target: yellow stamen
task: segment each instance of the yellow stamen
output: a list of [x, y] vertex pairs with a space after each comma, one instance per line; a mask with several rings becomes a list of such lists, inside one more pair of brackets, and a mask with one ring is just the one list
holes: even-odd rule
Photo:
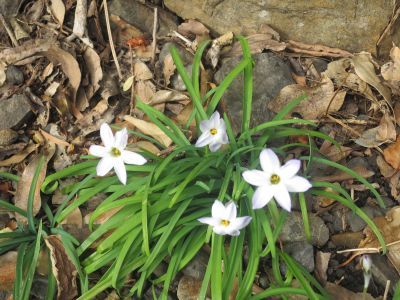
[[212, 135], [216, 135], [218, 131], [217, 130], [216, 128], [214, 128], [210, 129], [211, 136]]
[[121, 152], [118, 148], [114, 147], [113, 147], [110, 152], [112, 153], [110, 154], [116, 157], [119, 157], [121, 154]]
[[274, 174], [272, 175], [271, 175], [270, 179], [270, 183], [273, 184], [278, 184], [280, 181], [280, 177], [278, 175]]
[[221, 220], [221, 225], [223, 225], [225, 227], [229, 226], [230, 222], [229, 220]]

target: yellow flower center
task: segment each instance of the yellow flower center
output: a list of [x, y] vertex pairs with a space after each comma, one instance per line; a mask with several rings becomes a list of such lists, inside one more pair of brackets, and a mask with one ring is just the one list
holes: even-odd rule
[[216, 128], [214, 128], [210, 129], [211, 136], [212, 135], [216, 135], [218, 132]]
[[121, 151], [117, 148], [115, 147], [113, 147], [110, 152], [111, 152], [111, 155], [117, 157], [119, 157], [121, 155]]
[[221, 225], [223, 225], [225, 227], [229, 226], [230, 222], [229, 220], [221, 220]]
[[274, 175], [271, 175], [270, 179], [270, 183], [273, 184], [278, 184], [280, 181], [280, 177], [276, 174], [272, 174]]

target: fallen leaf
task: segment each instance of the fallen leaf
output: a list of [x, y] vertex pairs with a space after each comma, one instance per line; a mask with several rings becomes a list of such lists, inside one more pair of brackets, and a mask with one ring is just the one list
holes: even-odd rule
[[123, 90], [124, 92], [128, 91], [131, 88], [134, 81], [134, 76], [129, 76], [125, 81], [123, 84]]
[[332, 81], [327, 76], [323, 76], [319, 85], [310, 88], [295, 84], [289, 85], [283, 88], [279, 93], [277, 97], [267, 104], [267, 107], [274, 112], [277, 113], [284, 107], [294, 99], [304, 94], [308, 95], [308, 98], [295, 107], [292, 112], [297, 112], [305, 119], [316, 119], [330, 112], [335, 112], [339, 110], [343, 103], [346, 93], [345, 91], [334, 92], [334, 87]]
[[184, 94], [177, 91], [169, 90], [158, 90], [151, 98], [150, 103], [153, 105], [168, 102], [176, 101], [189, 100], [188, 96]]
[[62, 27], [65, 15], [66, 10], [65, 7], [65, 6], [62, 0], [51, 0], [50, 3], [50, 10], [54, 18], [58, 23]]
[[167, 147], [171, 145], [172, 141], [159, 127], [152, 123], [144, 121], [128, 115], [124, 116], [124, 120], [133, 125], [143, 133], [147, 135], [151, 136]]
[[177, 31], [181, 34], [187, 36], [193, 35], [200, 36], [206, 36], [209, 34], [209, 30], [201, 23], [196, 20], [190, 19], [180, 24]]
[[54, 136], [41, 129], [39, 129], [41, 134], [49, 141], [55, 144], [68, 147], [71, 145], [69, 143]]
[[5, 74], [6, 68], [6, 64], [1, 61], [0, 62], [0, 88], [3, 85], [6, 80], [6, 72]]
[[50, 235], [44, 238], [46, 244], [50, 251], [50, 257], [52, 264], [52, 272], [56, 279], [57, 285], [57, 300], [70, 300], [74, 299], [78, 295], [77, 282], [76, 284], [77, 271], [75, 266], [70, 259], [67, 254], [61, 240], [58, 236], [54, 235]]
[[228, 32], [221, 36], [216, 39], [214, 39], [211, 46], [206, 55], [206, 57], [210, 62], [214, 69], [217, 65], [219, 60], [220, 53], [223, 46], [231, 44], [233, 41], [233, 34], [232, 32]]
[[44, 0], [36, 0], [38, 1], [34, 1], [31, 6], [27, 8], [25, 15], [27, 20], [31, 23], [37, 22], [42, 17], [44, 8]]
[[135, 83], [135, 87], [134, 91], [137, 97], [142, 101], [147, 104], [151, 103], [151, 100], [156, 90], [156, 88], [154, 84], [149, 80], [140, 80]]
[[1, 256], [0, 257], [0, 291], [12, 291], [15, 279], [16, 273], [16, 265], [17, 257], [18, 253], [15, 251], [10, 251], [5, 254]]
[[[354, 177], [343, 171], [337, 170], [334, 174], [326, 176], [315, 177], [314, 180], [318, 181], [339, 182], [347, 180], [354, 179]], [[375, 173], [364, 166], [362, 165], [357, 165], [357, 166], [350, 168], [359, 175], [364, 178], [368, 178], [374, 175]]]
[[377, 127], [366, 130], [360, 137], [355, 140], [357, 144], [367, 148], [376, 147], [384, 143], [390, 142], [396, 140], [396, 131], [394, 123], [389, 115], [385, 114], [382, 118], [379, 125]]
[[315, 261], [315, 275], [319, 282], [324, 286], [327, 281], [327, 271], [331, 255], [331, 254], [332, 253], [328, 252], [317, 251]]
[[5, 50], [0, 51], [0, 60], [8, 65], [11, 64], [17, 64], [26, 58], [31, 57], [40, 52], [46, 51], [56, 43], [55, 41], [48, 39], [38, 39], [36, 40], [28, 41], [22, 45], [17, 47], [9, 48], [3, 49]]
[[13, 29], [16, 40], [20, 41], [20, 40], [29, 38], [30, 37], [29, 35], [15, 18], [11, 18], [10, 21], [10, 23]]
[[66, 216], [60, 224], [76, 225], [78, 227], [82, 228], [83, 223], [83, 219], [81, 211], [78, 206], [70, 213]]
[[400, 168], [400, 135], [399, 135], [394, 143], [390, 145], [383, 151], [384, 157], [387, 163], [389, 163], [394, 169], [399, 170]]
[[392, 61], [385, 64], [381, 67], [381, 74], [383, 78], [384, 78], [386, 82], [391, 88], [393, 93], [397, 95], [400, 95], [400, 50], [397, 46], [393, 46], [390, 52], [390, 57]]
[[153, 74], [145, 63], [139, 60], [137, 60], [134, 65], [133, 70], [133, 75], [136, 81], [143, 80], [150, 80], [153, 78]]
[[103, 72], [101, 66], [101, 60], [99, 56], [95, 50], [89, 47], [87, 47], [83, 54], [83, 57], [85, 61], [87, 70], [88, 70], [89, 74], [90, 83], [85, 89], [87, 99], [90, 100], [99, 88], [100, 86], [100, 81], [102, 80], [103, 76]]
[[116, 25], [117, 29], [116, 30], [115, 29], [117, 38], [116, 39], [116, 43], [120, 45], [127, 45], [129, 41], [133, 38], [135, 38], [143, 36], [143, 32], [139, 29], [130, 24], [123, 19], [116, 15], [112, 14], [110, 14], [110, 21]]
[[351, 147], [347, 147], [343, 146], [338, 147], [337, 145], [331, 145], [331, 146], [324, 148], [322, 152], [322, 146], [321, 149], [321, 153], [332, 161], [337, 162], [345, 158], [350, 155], [353, 150]]
[[328, 293], [331, 297], [332, 299], [349, 300], [376, 300], [368, 293], [355, 293], [345, 288], [333, 283], [329, 282], [325, 285], [325, 288]]
[[337, 48], [333, 48], [322, 45], [316, 44], [307, 44], [291, 40], [290, 39], [287, 43], [286, 47], [292, 51], [296, 53], [301, 53], [310, 55], [315, 56], [339, 57], [348, 57], [352, 56], [352, 54], [344, 50]]
[[164, 59], [163, 64], [163, 75], [165, 83], [165, 86], [168, 86], [170, 82], [171, 77], [174, 73], [176, 69], [176, 67], [173, 61], [171, 54], [167, 54]]
[[362, 52], [354, 55], [351, 59], [355, 72], [361, 79], [369, 84], [375, 88], [385, 99], [389, 104], [391, 99], [391, 93], [390, 89], [382, 84], [380, 80], [376, 74], [371, 54], [366, 52]]
[[24, 150], [20, 152], [7, 159], [0, 161], [0, 167], [8, 166], [22, 162], [29, 154], [36, 150], [39, 146], [39, 144], [28, 144], [26, 148], [22, 149]]
[[158, 155], [161, 153], [160, 149], [158, 149], [155, 145], [148, 141], [140, 141], [135, 143], [129, 147], [127, 148], [132, 148], [133, 151], [141, 150], [145, 150], [148, 151], [153, 154]]
[[396, 171], [396, 170], [389, 165], [381, 155], [378, 155], [376, 159], [376, 162], [381, 174], [386, 178], [393, 176]]

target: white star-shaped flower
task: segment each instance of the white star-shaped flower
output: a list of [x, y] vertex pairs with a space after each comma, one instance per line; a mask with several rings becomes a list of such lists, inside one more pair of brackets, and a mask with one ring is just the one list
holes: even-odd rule
[[213, 152], [217, 151], [223, 144], [228, 144], [229, 142], [228, 137], [226, 131], [226, 125], [224, 121], [220, 116], [219, 112], [215, 111], [212, 115], [209, 120], [204, 120], [200, 122], [200, 129], [202, 133], [198, 139], [195, 145], [197, 147], [201, 147], [209, 145], [209, 149]]
[[291, 200], [289, 192], [304, 192], [311, 188], [310, 182], [304, 178], [296, 175], [301, 166], [300, 160], [294, 159], [288, 160], [282, 167], [278, 157], [271, 149], [263, 149], [260, 154], [260, 162], [262, 170], [251, 170], [245, 171], [242, 175], [246, 182], [257, 187], [252, 199], [252, 205], [253, 209], [258, 209], [263, 207], [274, 197], [281, 207], [288, 211], [291, 211]]
[[199, 218], [198, 221], [213, 226], [213, 231], [217, 234], [221, 235], [225, 235], [238, 236], [241, 229], [248, 225], [252, 218], [248, 216], [241, 217], [237, 217], [237, 211], [236, 206], [233, 201], [228, 202], [225, 206], [221, 201], [215, 200], [212, 206], [212, 217], [207, 217]]
[[128, 139], [128, 134], [126, 128], [125, 128], [115, 133], [115, 138], [111, 129], [107, 123], [103, 123], [100, 128], [100, 135], [104, 146], [94, 145], [90, 146], [89, 151], [90, 154], [101, 158], [96, 168], [97, 174], [99, 176], [105, 176], [110, 170], [114, 168], [116, 174], [121, 183], [126, 184], [127, 178], [125, 164], [142, 165], [146, 163], [146, 159], [141, 155], [130, 151], [124, 150], [126, 147]]

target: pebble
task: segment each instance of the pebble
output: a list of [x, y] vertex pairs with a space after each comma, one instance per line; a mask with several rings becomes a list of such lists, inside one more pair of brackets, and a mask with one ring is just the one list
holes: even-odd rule
[[24, 81], [24, 76], [22, 71], [17, 67], [13, 65], [11, 65], [7, 67], [6, 74], [6, 82], [11, 85], [18, 85], [23, 83]]
[[19, 94], [13, 96], [10, 98], [1, 101], [0, 120], [0, 129], [17, 128], [22, 125], [25, 120], [31, 115], [31, 107], [28, 98], [23, 94]]
[[284, 248], [285, 252], [292, 256], [292, 257], [310, 272], [313, 272], [315, 267], [314, 256], [314, 249], [312, 245], [307, 242], [302, 241], [300, 242], [291, 242], [285, 243]]
[[0, 129], [0, 146], [8, 146], [14, 143], [18, 138], [18, 133], [11, 129]]

